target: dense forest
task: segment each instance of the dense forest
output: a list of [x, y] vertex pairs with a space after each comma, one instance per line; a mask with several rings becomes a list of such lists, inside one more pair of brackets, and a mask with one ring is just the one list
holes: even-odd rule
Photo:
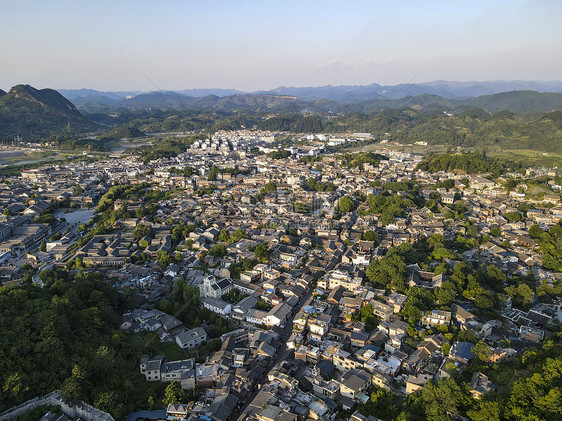
[[[156, 334], [143, 332], [134, 334], [119, 330], [120, 314], [136, 304], [135, 292], [126, 289], [121, 295], [102, 274], [97, 272], [86, 272], [73, 275], [66, 271], [43, 271], [40, 275], [45, 284], [44, 289], [30, 283], [22, 287], [0, 287], [0, 411], [42, 394], [60, 388], [69, 400], [82, 400], [110, 413], [117, 419], [138, 408], [161, 407], [166, 398], [166, 383], [148, 383], [139, 371], [138, 364], [143, 354], [152, 355], [160, 354], [169, 359], [194, 357], [199, 361], [221, 343], [219, 339], [211, 339], [189, 355], [174, 344], [161, 343]], [[176, 285], [170, 297], [159, 304], [160, 309], [177, 317], [188, 329], [209, 322], [208, 332], [211, 338], [216, 338], [230, 329], [224, 320], [199, 306], [198, 290], [180, 281]]]
[[484, 152], [477, 152], [475, 153], [439, 154], [432, 153], [426, 156], [417, 166], [417, 170], [426, 171], [433, 173], [440, 171], [451, 172], [462, 174], [480, 174], [489, 173], [493, 175], [498, 176], [508, 171], [517, 171], [525, 168], [521, 163], [517, 163], [506, 160], [488, 157]]
[[160, 396], [158, 388], [147, 384], [139, 374], [136, 361], [143, 353], [158, 352], [159, 341], [128, 335], [118, 330], [118, 316], [116, 311], [122, 304], [116, 290], [99, 274], [91, 273], [79, 275], [74, 278], [66, 272], [58, 271], [54, 273], [45, 271], [42, 276], [47, 286], [42, 289], [32, 284], [19, 288], [0, 288], [0, 322], [2, 332], [0, 350], [0, 411], [37, 395], [47, 393], [58, 388], [64, 390], [71, 399], [82, 399], [118, 415], [123, 415], [124, 411], [146, 403], [149, 395]]
[[439, 111], [428, 111], [409, 109], [401, 109], [385, 110], [381, 112], [363, 113], [351, 113], [339, 118], [329, 120], [324, 126], [326, 132], [343, 132], [356, 131], [373, 133], [379, 139], [387, 138], [393, 141], [408, 144], [423, 142], [450, 146], [475, 147], [497, 146], [507, 149], [528, 149], [547, 152], [559, 152], [562, 148], [562, 120], [560, 112], [541, 114], [537, 117], [524, 118], [509, 112], [501, 112], [490, 114], [481, 109], [474, 109], [450, 115]]
[[258, 124], [257, 128], [261, 130], [274, 131], [287, 131], [297, 133], [320, 133], [323, 129], [322, 120], [317, 116], [303, 116], [295, 114], [290, 114], [267, 119]]
[[144, 133], [137, 128], [133, 127], [125, 126], [119, 126], [99, 136], [97, 140], [103, 141], [112, 140], [129, 139], [141, 137], [145, 135]]
[[385, 139], [411, 145], [416, 142], [451, 146], [514, 149], [527, 149], [548, 152], [557, 152], [562, 150], [562, 112], [558, 111], [544, 114], [540, 113], [531, 117], [522, 117], [506, 111], [490, 114], [481, 109], [474, 109], [449, 115], [439, 110], [419, 110], [406, 108], [404, 109], [385, 109], [368, 112], [347, 112], [337, 117], [322, 113], [306, 116], [293, 113], [286, 113], [271, 117], [271, 113], [229, 112], [209, 110], [164, 111], [156, 110], [150, 112], [144, 111], [127, 112], [120, 114], [114, 124], [122, 124], [137, 128], [143, 132], [198, 131], [204, 130], [211, 133], [217, 130], [233, 130], [255, 127], [262, 130], [285, 131], [296, 133], [334, 133], [365, 132], [372, 133], [377, 140]]

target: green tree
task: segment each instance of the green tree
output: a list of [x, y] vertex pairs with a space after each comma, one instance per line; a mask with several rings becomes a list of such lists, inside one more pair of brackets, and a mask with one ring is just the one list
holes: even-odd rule
[[498, 402], [490, 401], [479, 401], [477, 407], [466, 412], [468, 416], [472, 421], [482, 421], [499, 420], [502, 418], [500, 408]]
[[454, 283], [450, 281], [445, 281], [439, 289], [436, 295], [440, 305], [447, 305], [451, 303], [455, 298], [457, 293], [456, 288]]
[[25, 394], [29, 389], [19, 372], [17, 372], [10, 375], [8, 375], [2, 387], [2, 390], [5, 395], [15, 400], [13, 402], [21, 403], [24, 399]]
[[218, 241], [223, 242], [229, 242], [231, 237], [229, 231], [225, 229], [224, 229], [222, 230], [221, 230], [218, 237]]
[[420, 310], [416, 305], [411, 302], [407, 302], [404, 306], [402, 312], [403, 314], [407, 319], [410, 324], [415, 325], [420, 322], [422, 318], [422, 314]]
[[366, 241], [372, 241], [376, 243], [378, 243], [378, 238], [379, 240], [378, 234], [374, 231], [370, 230], [366, 230], [362, 235], [362, 239]]
[[453, 378], [446, 378], [439, 381], [436, 386], [433, 382], [427, 382], [422, 391], [421, 397], [424, 403], [426, 419], [438, 421], [443, 421], [450, 420], [449, 413], [456, 414], [461, 406], [467, 403], [469, 400], [467, 393], [459, 386]]
[[276, 192], [277, 191], [277, 187], [276, 183], [272, 182], [267, 182], [261, 190], [262, 193], [267, 194], [271, 194]]
[[510, 222], [516, 222], [523, 221], [524, 219], [523, 215], [519, 212], [515, 212], [507, 212], [503, 214], [503, 217], [507, 219]]
[[524, 309], [528, 309], [531, 305], [533, 301], [534, 294], [532, 289], [528, 285], [524, 283], [520, 283], [518, 286], [512, 285], [506, 288], [505, 290], [512, 299], [515, 306], [520, 307]]
[[373, 284], [386, 287], [392, 287], [401, 291], [405, 290], [406, 265], [404, 259], [397, 254], [393, 254], [378, 260], [373, 260], [369, 265], [366, 274], [368, 278]]
[[495, 237], [499, 237], [501, 235], [501, 231], [499, 227], [495, 226], [491, 228], [490, 229], [490, 234]]
[[62, 391], [63, 390], [64, 395], [71, 401], [74, 402], [80, 401], [79, 400], [84, 397], [85, 385], [86, 374], [82, 368], [77, 365], [75, 365], [72, 370], [71, 376], [67, 378], [64, 382]]
[[165, 390], [164, 397], [162, 401], [165, 406], [172, 404], [186, 403], [186, 396], [184, 391], [180, 388], [179, 383], [172, 381], [167, 386]]
[[219, 172], [218, 168], [216, 166], [212, 166], [208, 174], [208, 175], [207, 179], [210, 181], [216, 181], [218, 176]]
[[336, 208], [343, 213], [347, 213], [353, 211], [355, 208], [355, 204], [353, 200], [348, 196], [343, 196], [338, 202]]
[[268, 260], [270, 255], [270, 251], [266, 243], [261, 243], [255, 248], [254, 253], [256, 257], [259, 261], [264, 262]]
[[542, 230], [537, 224], [533, 225], [529, 228], [529, 235], [534, 238], [540, 238], [542, 233], [544, 232]]
[[115, 415], [118, 414], [123, 414], [123, 405], [119, 401], [120, 399], [114, 391], [110, 391], [108, 392], [103, 392], [97, 395], [96, 399], [94, 401], [94, 407], [103, 411], [109, 412]]
[[235, 243], [239, 241], [244, 238], [248, 238], [248, 234], [244, 231], [240, 229], [236, 229], [232, 236], [231, 237], [230, 241], [233, 243]]
[[474, 355], [480, 362], [484, 363], [488, 363], [490, 361], [491, 349], [487, 344], [482, 341], [478, 341], [474, 346], [472, 349], [473, 356]]
[[152, 227], [148, 225], [140, 224], [141, 225], [137, 225], [133, 232], [133, 239], [138, 240], [144, 237], [151, 237], [152, 235]]
[[209, 249], [209, 253], [213, 256], [218, 258], [226, 256], [227, 252], [226, 247], [222, 244], [215, 244]]

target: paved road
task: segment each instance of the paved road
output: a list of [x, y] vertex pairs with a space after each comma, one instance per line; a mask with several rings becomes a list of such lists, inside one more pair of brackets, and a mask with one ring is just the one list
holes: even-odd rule
[[90, 209], [82, 209], [72, 210], [69, 212], [65, 209], [58, 210], [54, 215], [57, 218], [64, 218], [66, 221], [66, 225], [65, 229], [69, 227], [71, 228], [71, 233], [76, 233], [77, 229], [80, 224], [87, 223], [93, 216], [95, 212], [94, 208]]
[[[291, 352], [291, 350], [287, 349], [287, 341], [291, 335], [293, 322], [295, 315], [299, 313], [302, 309], [312, 301], [312, 295], [315, 288], [310, 288], [309, 292], [304, 296], [301, 299], [296, 307], [296, 309], [287, 320], [284, 325], [284, 328], [279, 340], [281, 344], [275, 355], [268, 371], [263, 376], [260, 385], [267, 383], [267, 377], [270, 371], [279, 368], [283, 362], [287, 359]], [[247, 408], [259, 392], [258, 384], [256, 383], [251, 393], [246, 397], [238, 411], [234, 411], [232, 419], [237, 419]]]

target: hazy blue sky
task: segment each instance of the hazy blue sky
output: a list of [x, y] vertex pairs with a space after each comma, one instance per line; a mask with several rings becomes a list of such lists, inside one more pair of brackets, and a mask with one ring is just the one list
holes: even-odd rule
[[153, 90], [154, 86], [143, 76], [144, 71], [161, 89], [206, 88], [216, 87], [249, 90], [266, 89], [281, 86], [308, 86], [373, 83], [390, 84], [439, 80], [511, 80], [515, 79], [562, 80], [562, 0], [461, 1], [352, 1], [276, 1], [270, 0], [248, 1], [147, 1], [95, 0], [51, 1], [0, 0], [0, 88], [7, 89], [16, 83], [28, 83], [38, 87], [69, 88], [84, 87], [105, 90]]

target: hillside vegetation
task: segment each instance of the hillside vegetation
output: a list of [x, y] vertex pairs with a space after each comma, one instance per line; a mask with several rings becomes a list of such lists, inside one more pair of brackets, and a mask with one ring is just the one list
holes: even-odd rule
[[187, 132], [229, 130], [257, 127], [262, 130], [308, 133], [326, 132], [331, 133], [370, 132], [378, 139], [385, 139], [404, 144], [423, 142], [433, 145], [486, 148], [521, 149], [544, 152], [562, 152], [562, 94], [527, 91], [516, 91], [465, 99], [449, 99], [433, 94], [425, 94], [394, 99], [380, 98], [350, 102], [336, 102], [329, 100], [304, 101], [291, 95], [253, 94], [218, 96], [191, 97], [173, 92], [156, 92], [138, 95], [130, 99], [115, 99], [110, 106], [101, 105], [86, 118], [66, 99], [56, 91], [49, 89], [38, 90], [28, 85], [17, 85], [5, 94], [0, 93], [0, 140], [12, 140], [15, 136], [28, 140], [41, 140], [55, 134], [79, 138], [94, 130], [100, 134], [97, 141], [102, 141], [139, 137], [144, 132]]
[[490, 173], [494, 175], [499, 175], [509, 171], [519, 170], [524, 168], [522, 164], [500, 159], [487, 157], [485, 153], [479, 153], [435, 154], [431, 153], [426, 157], [417, 165], [417, 170], [427, 171], [433, 173], [441, 171], [449, 172], [453, 172], [461, 174], [477, 174]]
[[5, 95], [0, 95], [0, 139], [10, 139], [19, 136], [35, 139], [39, 139], [53, 134], [68, 133], [78, 133], [90, 130], [94, 127], [93, 123], [83, 117], [73, 104], [66, 99], [55, 90], [47, 89], [38, 90], [28, 85], [16, 85]]
[[407, 144], [422, 142], [451, 146], [474, 147], [496, 145], [506, 149], [528, 149], [546, 152], [558, 152], [562, 150], [561, 112], [555, 112], [528, 119], [503, 111], [492, 115], [481, 109], [471, 109], [455, 115], [448, 115], [441, 112], [430, 112], [418, 111], [410, 108], [399, 110], [386, 110], [380, 113], [354, 113], [325, 123], [325, 130], [333, 132], [352, 132], [357, 131], [374, 133], [375, 137]]
[[121, 126], [113, 129], [106, 133], [105, 133], [98, 137], [98, 140], [112, 140], [129, 139], [141, 137], [145, 135], [143, 132], [136, 128], [132, 127], [125, 126]]

